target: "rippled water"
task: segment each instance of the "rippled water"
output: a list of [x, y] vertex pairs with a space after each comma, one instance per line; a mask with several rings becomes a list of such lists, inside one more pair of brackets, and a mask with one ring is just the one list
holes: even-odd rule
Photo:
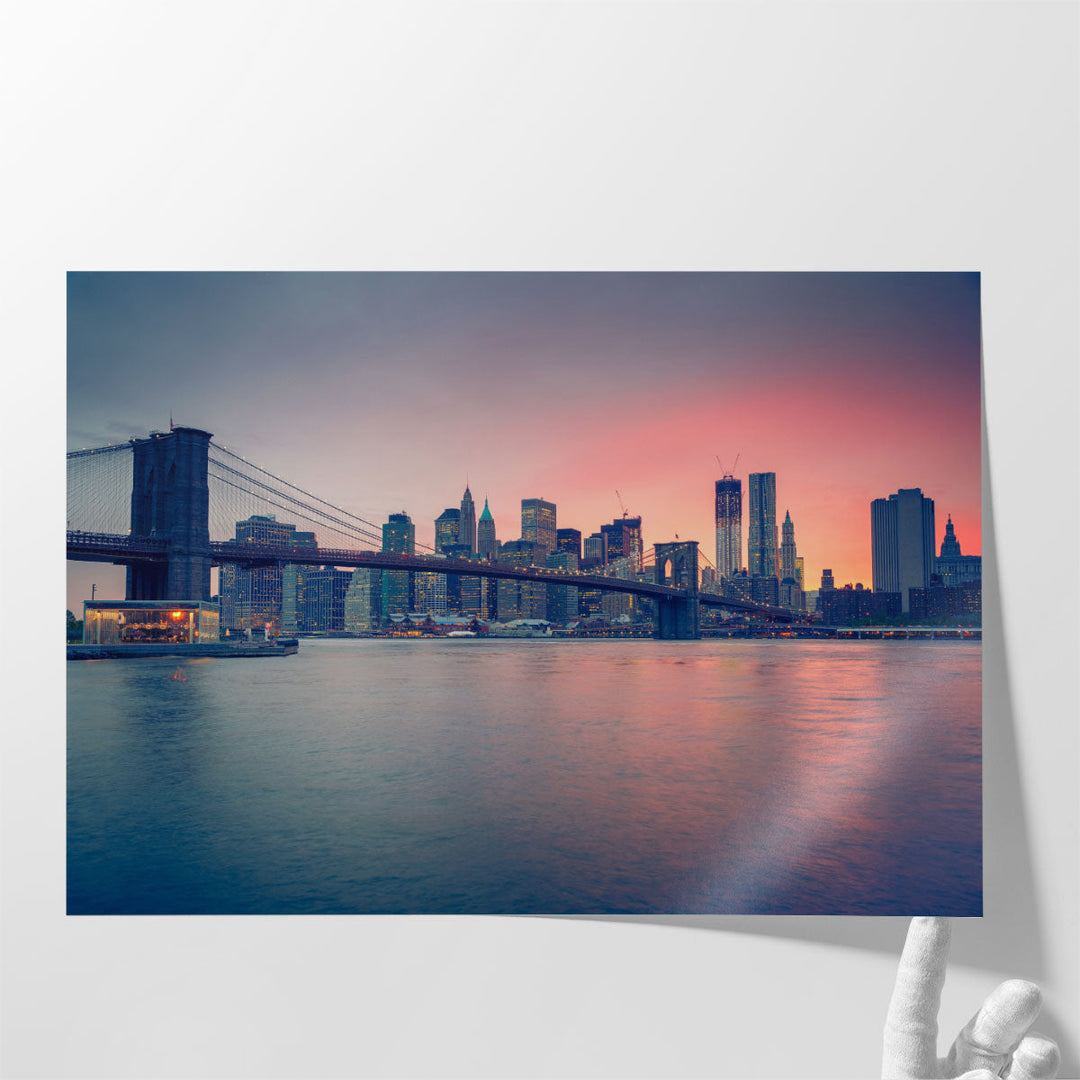
[[[956, 641], [388, 641], [307, 639], [296, 657], [249, 659], [68, 662], [68, 903], [70, 913], [660, 912], [977, 915], [981, 913], [980, 646]], [[179, 664], [187, 679], [169, 678]]]

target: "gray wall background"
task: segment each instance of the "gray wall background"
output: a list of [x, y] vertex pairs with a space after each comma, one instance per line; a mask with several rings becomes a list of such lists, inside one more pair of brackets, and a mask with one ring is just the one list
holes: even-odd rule
[[[546, 4], [194, 5], [168, 9], [107, 2], [91, 7], [52, 2], [13, 8], [0, 71], [7, 100], [5, 218], [3, 354], [11, 359], [5, 447], [4, 612], [20, 615], [2, 656], [8, 704], [3, 767], [4, 1075], [17, 1076], [653, 1075], [872, 1076], [904, 920], [751, 918], [607, 920], [486, 918], [65, 919], [63, 664], [55, 639], [62, 599], [59, 466], [63, 436], [64, 272], [69, 269], [980, 269], [983, 274], [986, 469], [984, 478], [986, 918], [959, 923], [941, 1027], [951, 1036], [1000, 977], [1024, 975], [1044, 985], [1047, 1029], [1063, 1044], [1066, 1075], [1080, 1075], [1077, 832], [1077, 9], [1074, 4]], [[47, 542], [35, 551], [16, 541], [29, 514]]]

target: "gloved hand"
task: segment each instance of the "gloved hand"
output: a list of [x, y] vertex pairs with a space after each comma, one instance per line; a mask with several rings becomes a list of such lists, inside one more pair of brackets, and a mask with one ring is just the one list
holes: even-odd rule
[[946, 970], [951, 932], [948, 918], [913, 918], [901, 958], [885, 1026], [882, 1080], [989, 1080], [998, 1076], [1010, 1080], [1053, 1080], [1061, 1060], [1055, 1042], [1029, 1030], [1041, 1007], [1041, 993], [1035, 984], [1021, 980], [1006, 981], [993, 991], [971, 1021], [962, 1029], [946, 1058], [937, 1058], [938, 1014]]

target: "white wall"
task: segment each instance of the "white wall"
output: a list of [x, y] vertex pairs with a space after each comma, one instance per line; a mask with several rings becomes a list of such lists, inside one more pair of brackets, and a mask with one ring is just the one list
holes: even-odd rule
[[[61, 602], [60, 450], [63, 433], [64, 270], [217, 268], [980, 269], [983, 273], [987, 487], [984, 491], [986, 914], [957, 926], [942, 1028], [954, 1032], [1000, 976], [1035, 976], [1047, 993], [1047, 1027], [1065, 1046], [1065, 1075], [1078, 1075], [1077, 831], [1077, 9], [1074, 5], [972, 4], [738, 6], [665, 4], [341, 5], [48, 3], [10, 8], [3, 63], [6, 137], [3, 355], [11, 362], [4, 434], [3, 610], [20, 624], [5, 634], [4, 877], [4, 1074], [14, 1076], [611, 1075], [872, 1076], [903, 920], [717, 918], [614, 920], [504, 918], [66, 919], [63, 913], [63, 663], [52, 643]], [[20, 536], [31, 504], [47, 547], [28, 553]]]

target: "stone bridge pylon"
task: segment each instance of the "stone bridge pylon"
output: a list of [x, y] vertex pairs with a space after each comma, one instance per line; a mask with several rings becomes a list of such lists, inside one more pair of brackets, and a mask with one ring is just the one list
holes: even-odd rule
[[663, 597], [657, 599], [657, 637], [664, 640], [694, 640], [700, 638], [698, 594], [699, 590], [698, 545], [695, 540], [654, 544], [655, 562], [655, 583], [686, 590], [686, 597], [674, 598]]
[[212, 559], [209, 536], [208, 456], [211, 433], [193, 428], [177, 427], [166, 433], [154, 433], [147, 438], [134, 440], [131, 506], [131, 537], [152, 537], [169, 541], [168, 561], [135, 563], [127, 569], [126, 600], [209, 600]]

